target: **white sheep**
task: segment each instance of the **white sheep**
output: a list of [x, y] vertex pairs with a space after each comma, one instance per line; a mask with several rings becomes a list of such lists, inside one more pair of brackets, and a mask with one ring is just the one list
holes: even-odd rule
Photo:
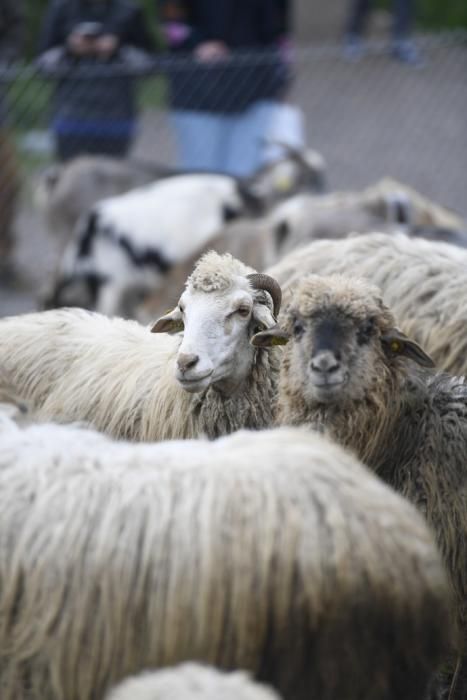
[[248, 205], [237, 180], [227, 175], [197, 174], [166, 178], [123, 194], [100, 201], [79, 221], [77, 234], [66, 250], [59, 267], [58, 275], [53, 288], [45, 302], [47, 307], [75, 305], [93, 309], [109, 315], [119, 314], [122, 296], [131, 288], [154, 290], [162, 286], [167, 272], [178, 263], [182, 263], [203, 249], [210, 239], [231, 219], [244, 214]]
[[99, 433], [70, 426], [38, 425], [22, 430], [5, 420], [0, 423], [0, 684], [3, 700], [94, 700], [123, 678], [146, 669], [174, 665], [190, 659], [228, 669], [245, 669], [292, 700], [337, 699], [421, 700], [448, 642], [449, 593], [444, 570], [430, 532], [414, 507], [385, 486], [341, 448], [306, 430], [243, 431], [214, 442], [188, 441], [141, 445], [114, 442]]
[[214, 668], [193, 663], [185, 663], [173, 668], [165, 669], [153, 672], [148, 671], [134, 677], [126, 679], [106, 695], [105, 700], [279, 700], [279, 696], [272, 688], [253, 682], [247, 673], [240, 671], [225, 673]]
[[175, 337], [151, 335], [148, 329], [134, 322], [116, 318], [112, 319], [78, 309], [60, 310], [30, 314], [0, 320], [0, 365], [17, 392], [44, 418], [63, 422], [84, 421], [115, 437], [137, 440], [155, 440], [194, 437], [204, 434], [215, 437], [243, 427], [260, 428], [268, 426], [273, 419], [274, 397], [279, 365], [279, 349], [256, 351], [248, 341], [258, 329], [274, 326], [280, 304], [280, 287], [269, 277], [258, 274], [229, 255], [221, 256], [210, 252], [200, 260], [191, 276], [176, 308], [157, 322], [152, 330], [161, 333], [175, 333]]
[[[310, 275], [298, 282], [280, 319], [281, 329], [291, 337], [283, 354], [278, 401], [278, 422], [290, 425], [307, 425], [324, 430], [330, 437], [354, 453], [379, 476], [419, 508], [435, 534], [448, 571], [456, 598], [456, 613], [458, 669], [452, 684], [450, 700], [465, 700], [467, 691], [467, 386], [465, 378], [425, 370], [434, 364], [419, 345], [398, 330], [393, 314], [383, 302], [380, 291], [366, 282], [337, 275], [326, 277]], [[274, 330], [260, 332], [252, 341], [263, 346], [274, 342]]]
[[467, 374], [467, 317], [464, 301], [467, 296], [467, 253], [459, 248], [439, 242], [408, 238], [404, 234], [390, 235], [379, 233], [373, 233], [337, 241], [315, 241], [307, 246], [290, 253], [275, 265], [267, 270], [281, 285], [286, 296], [300, 278], [306, 273], [329, 274], [338, 273], [365, 278], [380, 288], [384, 298], [395, 314], [403, 331], [419, 343], [429, 352], [439, 367], [455, 374]]

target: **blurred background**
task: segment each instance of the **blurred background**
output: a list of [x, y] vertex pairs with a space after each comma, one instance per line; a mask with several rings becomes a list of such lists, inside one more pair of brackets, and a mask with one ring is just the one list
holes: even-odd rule
[[[201, 108], [215, 111], [222, 100], [250, 100], [239, 87], [243, 80], [249, 91], [282, 100], [281, 125], [272, 134], [265, 162], [273, 160], [279, 142], [288, 141], [294, 148], [314, 148], [325, 160], [328, 191], [359, 190], [387, 176], [397, 179], [463, 218], [467, 217], [467, 5], [465, 0], [417, 0], [408, 29], [398, 37], [393, 32], [398, 3], [380, 2], [368, 3], [362, 28], [352, 24], [352, 13], [359, 9], [344, 0], [298, 0], [282, 4], [283, 14], [276, 29], [277, 51], [238, 51], [227, 68], [203, 81], [199, 57], [194, 58], [195, 44], [185, 40], [190, 21], [178, 4], [141, 0], [142, 34], [136, 25], [127, 45], [131, 49], [114, 62], [111, 44], [89, 68], [53, 49], [61, 46], [47, 13], [62, 11], [60, 3], [43, 0], [26, 0], [19, 15], [16, 46], [12, 20], [5, 16], [4, 47], [0, 68], [2, 125], [0, 139], [0, 197], [2, 216], [0, 238], [0, 315], [36, 309], [40, 292], [54, 271], [66, 243], [50, 233], [50, 223], [40, 205], [40, 192], [59, 176], [53, 166], [65, 164], [81, 153], [100, 154], [99, 142], [121, 138], [115, 152], [103, 145], [103, 154], [125, 160], [141, 170], [136, 185], [157, 176], [167, 168], [197, 169], [196, 159], [182, 161], [183, 137], [176, 117]], [[81, 120], [88, 101], [92, 110], [101, 103], [92, 118], [110, 125], [102, 132], [96, 126], [92, 146], [86, 149]], [[192, 137], [201, 153], [208, 151], [206, 123]], [[86, 20], [85, 32], [102, 34], [100, 23]], [[273, 70], [275, 83], [265, 88]]]

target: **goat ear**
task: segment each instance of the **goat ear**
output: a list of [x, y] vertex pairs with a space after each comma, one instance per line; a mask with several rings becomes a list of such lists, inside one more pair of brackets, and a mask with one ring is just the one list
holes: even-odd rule
[[422, 366], [431, 368], [435, 367], [435, 363], [423, 349], [414, 341], [409, 338], [397, 328], [393, 328], [381, 337], [383, 347], [387, 354], [394, 356], [404, 356], [416, 362]]
[[184, 325], [182, 315], [179, 308], [175, 307], [172, 311], [159, 318], [151, 328], [151, 333], [165, 333], [174, 334], [184, 330]]
[[259, 332], [252, 336], [250, 343], [256, 347], [262, 347], [260, 348], [270, 347], [278, 345], [284, 345], [288, 343], [290, 336], [287, 332], [283, 330], [277, 325], [276, 325], [271, 328]]

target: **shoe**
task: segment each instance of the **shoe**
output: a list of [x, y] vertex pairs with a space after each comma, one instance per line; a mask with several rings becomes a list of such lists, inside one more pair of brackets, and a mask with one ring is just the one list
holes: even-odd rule
[[343, 55], [346, 60], [353, 61], [357, 61], [364, 57], [366, 50], [365, 44], [359, 36], [354, 34], [350, 34], [345, 37], [344, 42], [343, 51]]
[[399, 61], [415, 67], [422, 67], [422, 60], [419, 52], [415, 45], [412, 41], [405, 39], [400, 39], [393, 42], [391, 53], [392, 57]]

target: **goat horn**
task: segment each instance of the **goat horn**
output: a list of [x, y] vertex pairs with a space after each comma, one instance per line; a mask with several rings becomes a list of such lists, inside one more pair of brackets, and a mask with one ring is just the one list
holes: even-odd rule
[[258, 289], [266, 291], [270, 294], [273, 302], [273, 312], [276, 319], [280, 310], [282, 298], [282, 292], [279, 283], [273, 278], [268, 275], [261, 273], [254, 273], [247, 275], [247, 278], [254, 289]]

